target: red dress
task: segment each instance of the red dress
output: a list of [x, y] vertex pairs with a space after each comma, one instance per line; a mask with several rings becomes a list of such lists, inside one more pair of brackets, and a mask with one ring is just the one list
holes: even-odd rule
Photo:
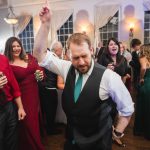
[[39, 97], [37, 81], [36, 81], [34, 73], [39, 67], [35, 59], [30, 55], [29, 56], [29, 62], [27, 68], [16, 66], [11, 65], [12, 69], [17, 80], [18, 81], [21, 92], [21, 96], [23, 105], [26, 113], [27, 114], [24, 120], [20, 121], [19, 124], [19, 150], [44, 150], [44, 148], [41, 142], [40, 136], [39, 121], [39, 116], [40, 108]]

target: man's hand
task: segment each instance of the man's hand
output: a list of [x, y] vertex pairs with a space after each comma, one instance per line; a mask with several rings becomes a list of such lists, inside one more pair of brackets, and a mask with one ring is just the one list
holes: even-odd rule
[[6, 76], [1, 72], [0, 73], [0, 88], [1, 88], [5, 87], [3, 86], [6, 85], [8, 81], [7, 80]]
[[123, 147], [127, 146], [121, 141], [121, 138], [125, 135], [122, 133], [116, 132], [114, 126], [112, 126], [112, 138], [113, 142], [114, 142], [118, 145], [122, 147]]
[[51, 14], [50, 10], [48, 6], [48, 0], [46, 0], [46, 6], [42, 8], [39, 14], [40, 19], [41, 21], [41, 25], [36, 35], [34, 42], [34, 48], [33, 53], [34, 57], [36, 57], [39, 63], [44, 59], [47, 53], [48, 41], [48, 36], [50, 28]]
[[40, 19], [42, 23], [45, 23], [50, 22], [51, 18], [51, 13], [48, 7], [49, 6], [46, 6], [42, 8], [39, 14]]

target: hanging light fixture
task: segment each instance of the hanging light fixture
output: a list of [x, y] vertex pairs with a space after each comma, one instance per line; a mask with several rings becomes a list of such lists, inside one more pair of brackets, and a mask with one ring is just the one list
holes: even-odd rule
[[14, 13], [12, 7], [9, 7], [8, 9], [8, 13], [7, 17], [4, 18], [5, 22], [9, 24], [14, 25], [18, 23], [18, 19]]

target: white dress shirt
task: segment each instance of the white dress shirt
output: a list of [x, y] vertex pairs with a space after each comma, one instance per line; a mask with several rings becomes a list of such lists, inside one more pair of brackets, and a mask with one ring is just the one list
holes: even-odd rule
[[[120, 116], [131, 116], [134, 111], [134, 104], [132, 101], [132, 99], [127, 89], [122, 81], [120, 76], [116, 73], [113, 71], [109, 69], [106, 69], [102, 77], [100, 84], [99, 92], [99, 96], [101, 100], [105, 100], [109, 97], [111, 96], [113, 100], [117, 105], [117, 109], [119, 113]], [[63, 77], [64, 81], [66, 81], [66, 78], [70, 67], [72, 63], [69, 61], [64, 60], [56, 58], [54, 53], [47, 51], [47, 54], [43, 61], [40, 64], [40, 66], [44, 67], [49, 70]], [[83, 78], [82, 87], [83, 88], [88, 78], [91, 74], [94, 66], [94, 62], [92, 59], [92, 64], [90, 69], [89, 70], [86, 74], [83, 74]], [[79, 74], [76, 70], [76, 81], [79, 75]]]

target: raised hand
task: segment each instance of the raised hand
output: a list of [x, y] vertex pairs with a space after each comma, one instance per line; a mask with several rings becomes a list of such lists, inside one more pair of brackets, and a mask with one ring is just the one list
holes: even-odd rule
[[48, 0], [46, 0], [46, 4], [45, 5], [41, 10], [39, 14], [41, 22], [44, 23], [50, 22], [51, 18], [51, 12], [49, 8], [49, 5]]

